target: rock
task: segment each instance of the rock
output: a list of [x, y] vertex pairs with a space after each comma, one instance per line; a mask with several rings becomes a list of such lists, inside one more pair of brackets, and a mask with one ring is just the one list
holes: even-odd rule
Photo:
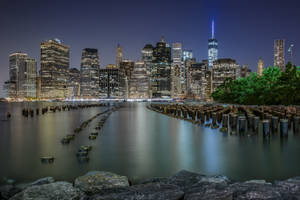
[[233, 193], [233, 198], [236, 200], [282, 200], [282, 197], [280, 193], [274, 186], [270, 184], [266, 184], [258, 183], [260, 184], [254, 183], [236, 183], [229, 186], [230, 189]]
[[230, 181], [226, 176], [218, 175], [216, 176], [202, 176], [200, 180], [198, 181], [203, 182], [216, 183], [220, 183], [220, 184], [222, 183], [228, 185], [226, 184], [230, 183]]
[[103, 195], [95, 195], [89, 198], [89, 200], [178, 200], [183, 198], [184, 193], [180, 189], [178, 186], [165, 184], [155, 183], [149, 183], [147, 184], [142, 184], [124, 188], [124, 191], [116, 193], [114, 193]]
[[272, 184], [270, 183], [269, 183], [264, 180], [251, 180], [244, 182], [247, 184]]
[[296, 178], [291, 178], [284, 181], [275, 181], [275, 186], [277, 187], [284, 199], [300, 199], [300, 177], [294, 177]]
[[22, 190], [24, 190], [29, 187], [32, 186], [41, 185], [45, 184], [54, 183], [55, 181], [53, 177], [44, 177], [46, 178], [42, 178], [30, 183], [20, 184], [16, 185], [16, 187]]
[[96, 193], [101, 193], [101, 190], [105, 190], [106, 189], [124, 187], [129, 186], [128, 178], [127, 177], [118, 175], [113, 173], [107, 172], [96, 171], [92, 171], [83, 176], [76, 178], [74, 186], [89, 195], [98, 194]]
[[147, 181], [142, 183], [158, 183], [175, 185], [179, 187], [182, 191], [186, 191], [185, 190], [201, 180], [201, 178], [205, 177], [204, 175], [196, 174], [198, 173], [191, 172], [184, 170], [182, 170], [180, 171], [174, 175], [168, 178], [160, 178], [150, 179]]
[[185, 191], [185, 200], [204, 200], [208, 199], [221, 200], [232, 200], [233, 198], [233, 194], [231, 190], [229, 188], [227, 182], [223, 181], [221, 181], [221, 179], [212, 178], [214, 179], [205, 178], [207, 179], [203, 179]]
[[0, 189], [0, 199], [8, 199], [15, 195], [16, 194], [22, 191], [21, 190], [21, 189], [18, 188], [12, 185], [3, 185], [5, 186], [1, 186]]
[[27, 188], [23, 191], [17, 194], [10, 199], [11, 200], [50, 200], [54, 199], [65, 200], [80, 200], [84, 198], [84, 194], [78, 189], [73, 187], [71, 183], [65, 182], [57, 182], [53, 183], [47, 184], [32, 186]]

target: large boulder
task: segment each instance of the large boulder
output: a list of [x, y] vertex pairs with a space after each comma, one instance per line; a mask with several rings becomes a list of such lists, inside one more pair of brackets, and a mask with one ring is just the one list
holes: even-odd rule
[[228, 185], [226, 181], [225, 182], [222, 178], [218, 178], [214, 177], [210, 178], [206, 177], [208, 178], [204, 178], [185, 191], [185, 200], [203, 200], [207, 199], [222, 200], [232, 200], [233, 198], [233, 194]]
[[179, 200], [183, 198], [184, 194], [184, 192], [180, 190], [179, 186], [156, 183], [147, 183], [149, 184], [144, 184], [123, 188], [123, 191], [116, 192], [112, 193], [108, 193], [104, 195], [95, 195], [89, 198], [89, 200]]
[[96, 171], [92, 171], [83, 176], [76, 178], [74, 186], [89, 195], [100, 193], [104, 190], [113, 188], [117, 188], [129, 186], [128, 178], [127, 177], [118, 175], [110, 172]]
[[178, 186], [182, 191], [184, 191], [188, 188], [189, 188], [200, 180], [205, 176], [203, 175], [188, 171], [184, 170], [181, 170], [172, 176], [167, 178], [157, 178], [149, 179], [143, 182], [142, 183], [142, 184], [153, 183], [169, 184]]
[[80, 200], [83, 198], [84, 194], [78, 189], [73, 187], [71, 183], [65, 182], [57, 182], [53, 183], [47, 184], [32, 186], [27, 188], [23, 191], [17, 194], [10, 199], [11, 200], [50, 200], [54, 199], [65, 200]]
[[272, 185], [267, 183], [266, 184], [262, 183], [248, 182], [244, 183], [235, 183], [229, 186], [231, 191], [233, 192], [233, 198], [236, 200], [281, 200], [283, 199], [278, 189]]
[[291, 199], [300, 200], [300, 177], [294, 177], [296, 178], [291, 178], [284, 181], [275, 181], [275, 186], [277, 187], [284, 199]]
[[33, 182], [29, 183], [20, 184], [16, 185], [16, 187], [22, 190], [24, 190], [29, 187], [34, 186], [53, 183], [55, 182], [55, 179], [52, 177], [45, 177], [40, 179], [39, 179]]

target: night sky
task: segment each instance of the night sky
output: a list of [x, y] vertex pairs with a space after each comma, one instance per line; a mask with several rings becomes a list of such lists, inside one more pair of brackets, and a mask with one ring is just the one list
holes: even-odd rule
[[39, 61], [40, 57], [40, 41], [54, 38], [58, 38], [71, 47], [70, 58], [70, 67], [80, 67], [81, 52], [83, 48], [99, 48], [101, 68], [110, 63], [115, 63], [115, 48], [119, 42], [123, 48], [124, 58], [136, 60], [141, 58], [141, 50], [146, 43], [154, 44], [164, 35], [168, 44], [181, 41], [184, 49], [192, 49], [198, 61], [207, 58], [207, 41], [211, 34], [210, 26], [211, 20], [215, 19], [215, 35], [219, 42], [219, 58], [229, 57], [236, 59], [239, 64], [249, 64], [250, 68], [255, 72], [259, 57], [263, 58], [265, 65], [273, 65], [273, 39], [286, 39], [286, 60], [288, 59], [287, 48], [291, 42], [294, 46], [294, 63], [300, 65], [300, 26], [300, 0], [213, 0], [171, 0], [89, 0], [73, 1], [55, 0], [1, 0], [0, 5], [0, 89], [2, 94], [2, 83], [8, 79], [8, 60], [9, 54], [18, 51], [23, 51]]

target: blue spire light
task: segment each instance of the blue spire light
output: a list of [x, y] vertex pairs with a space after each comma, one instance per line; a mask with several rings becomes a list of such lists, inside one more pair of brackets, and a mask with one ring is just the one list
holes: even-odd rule
[[214, 38], [214, 20], [212, 20], [212, 38]]

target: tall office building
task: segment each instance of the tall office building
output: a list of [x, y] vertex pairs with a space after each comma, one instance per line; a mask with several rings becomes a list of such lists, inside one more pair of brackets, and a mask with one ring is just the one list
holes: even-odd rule
[[202, 63], [204, 62], [200, 63], [193, 63], [189, 69], [190, 74], [189, 97], [199, 100], [204, 101], [206, 100], [206, 95], [207, 87], [210, 87], [209, 83], [210, 83], [208, 79], [207, 81], [207, 74], [208, 68], [207, 63]]
[[166, 44], [165, 39], [166, 38], [162, 37], [161, 41], [157, 43], [153, 50], [153, 62], [151, 74], [151, 81], [152, 97], [155, 98], [167, 98], [171, 97], [171, 48]]
[[99, 98], [99, 74], [100, 66], [99, 61], [98, 50], [97, 49], [89, 48], [85, 48], [82, 52], [81, 64], [80, 75], [80, 94], [82, 98]]
[[134, 63], [134, 68], [133, 70], [131, 79], [129, 83], [129, 98], [134, 98], [138, 99], [143, 98], [141, 99], [149, 98], [148, 92], [149, 90], [149, 81], [146, 67], [143, 61], [138, 61]]
[[123, 71], [118, 68], [108, 68], [104, 69], [100, 69], [100, 98], [104, 98], [121, 99], [125, 98], [126, 93], [125, 88], [125, 76], [123, 72]]
[[257, 73], [259, 76], [263, 75], [264, 68], [264, 64], [262, 59], [260, 58], [258, 62], [257, 71]]
[[36, 98], [37, 82], [37, 62], [36, 60], [31, 58], [27, 58], [25, 61], [25, 65], [20, 66], [19, 71], [18, 90], [18, 97], [21, 98]]
[[283, 71], [285, 67], [285, 40], [281, 39], [277, 40], [275, 40], [274, 43], [274, 66], [278, 67]]
[[119, 43], [116, 50], [116, 65], [119, 69], [120, 65], [120, 64], [123, 60], [123, 51], [121, 46], [120, 45]]
[[184, 64], [186, 64], [186, 62], [188, 59], [192, 59], [193, 58], [193, 54], [192, 50], [183, 50], [183, 55], [182, 56]]
[[80, 70], [79, 70], [76, 68], [71, 68], [69, 71], [69, 87], [71, 90], [71, 94], [68, 96], [73, 97], [79, 97], [80, 95]]
[[134, 66], [134, 62], [133, 61], [128, 59], [124, 59], [120, 64], [119, 68], [124, 71], [125, 76], [129, 79], [127, 80], [130, 80]]
[[153, 49], [154, 47], [150, 44], [146, 44], [142, 50], [142, 59], [145, 65], [147, 70], [150, 74], [151, 71], [151, 69], [153, 58]]
[[25, 53], [17, 52], [10, 55], [9, 56], [9, 80], [10, 81], [6, 82], [6, 88], [8, 89], [8, 93], [10, 98], [17, 98], [18, 96], [18, 89], [19, 83], [18, 85], [19, 75], [19, 71], [21, 67], [25, 65], [25, 61], [28, 57], [29, 56]]
[[173, 43], [172, 46], [172, 67], [171, 71], [172, 77], [172, 97], [179, 97], [184, 94], [185, 90], [185, 75], [186, 73], [184, 64], [182, 60], [183, 55], [182, 54], [182, 44], [180, 43]]
[[41, 96], [44, 98], [65, 98], [67, 95], [67, 90], [69, 66], [69, 54], [70, 50], [69, 46], [64, 45], [61, 41], [57, 39], [45, 41], [41, 43], [41, 56], [40, 60], [41, 68], [40, 75], [41, 73]]
[[229, 58], [225, 58], [223, 59], [219, 59], [215, 61], [212, 70], [212, 87], [213, 91], [219, 86], [224, 83], [225, 80], [228, 79], [232, 79], [234, 80], [240, 77], [240, 73], [241, 71], [240, 67], [236, 62], [235, 60]]
[[151, 74], [152, 68], [153, 56], [153, 52], [154, 46], [153, 48], [152, 44], [146, 44], [142, 50], [142, 61], [143, 61], [147, 71], [148, 85], [148, 92], [149, 98], [152, 98], [152, 90], [150, 86], [151, 84]]
[[210, 39], [208, 41], [208, 65], [210, 69], [213, 65], [213, 62], [218, 59], [218, 42], [216, 38], [215, 39], [214, 30], [214, 21], [212, 21], [212, 35]]
[[37, 67], [37, 63], [35, 59], [29, 58], [27, 54], [18, 52], [14, 53], [9, 56], [9, 75], [10, 79], [8, 83], [9, 83], [9, 96], [12, 98], [35, 98], [36, 96], [36, 87]]

